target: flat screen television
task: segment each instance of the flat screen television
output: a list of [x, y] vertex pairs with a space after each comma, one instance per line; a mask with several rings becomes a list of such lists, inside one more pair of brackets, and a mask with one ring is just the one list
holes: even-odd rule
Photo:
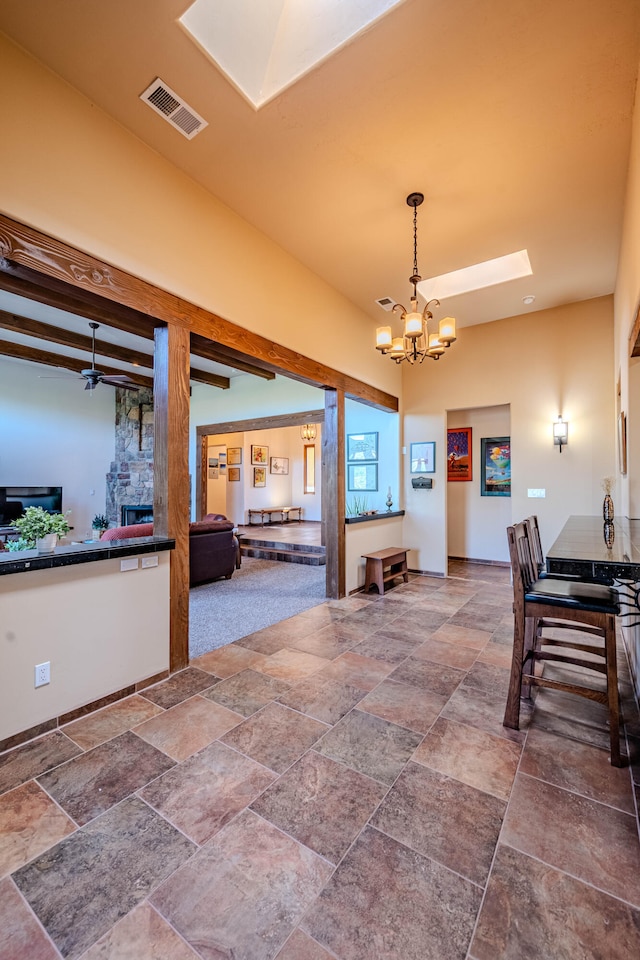
[[0, 526], [6, 526], [11, 524], [23, 514], [28, 506], [40, 506], [50, 513], [62, 513], [62, 487], [51, 486], [47, 487], [16, 486], [14, 487], [0, 487]]

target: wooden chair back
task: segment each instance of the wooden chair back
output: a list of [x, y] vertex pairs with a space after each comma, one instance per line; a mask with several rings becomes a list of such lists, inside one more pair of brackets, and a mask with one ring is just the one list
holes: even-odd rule
[[530, 515], [524, 522], [526, 527], [532, 559], [537, 568], [538, 574], [544, 566], [545, 562], [540, 533], [537, 515]]

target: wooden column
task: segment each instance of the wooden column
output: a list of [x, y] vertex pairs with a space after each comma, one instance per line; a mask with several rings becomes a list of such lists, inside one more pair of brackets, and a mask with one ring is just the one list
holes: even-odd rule
[[154, 388], [154, 533], [174, 538], [176, 542], [175, 550], [171, 552], [170, 577], [170, 669], [172, 673], [187, 666], [189, 661], [189, 534], [190, 502], [188, 449], [189, 433], [189, 331], [182, 327], [170, 325], [155, 329]]
[[346, 595], [345, 545], [345, 467], [344, 463], [345, 435], [345, 395], [342, 389], [325, 389], [325, 418], [322, 439], [322, 509], [325, 522], [325, 544], [327, 561], [326, 570], [326, 591], [329, 598], [338, 599]]

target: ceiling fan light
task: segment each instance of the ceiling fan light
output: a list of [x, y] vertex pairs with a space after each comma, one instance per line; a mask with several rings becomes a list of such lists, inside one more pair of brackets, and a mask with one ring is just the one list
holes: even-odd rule
[[454, 317], [446, 317], [439, 321], [439, 331], [438, 336], [441, 343], [447, 347], [457, 339], [456, 334], [456, 322]]

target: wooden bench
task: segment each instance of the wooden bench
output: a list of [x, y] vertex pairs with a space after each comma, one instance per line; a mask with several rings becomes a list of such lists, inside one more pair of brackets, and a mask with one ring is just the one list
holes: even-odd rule
[[399, 547], [391, 547], [361, 556], [366, 559], [365, 588], [365, 593], [368, 593], [372, 585], [377, 586], [379, 594], [384, 594], [384, 584], [402, 575], [404, 582], [408, 582], [407, 562], [406, 557], [407, 550]]
[[281, 514], [281, 522], [288, 522], [292, 518], [289, 516], [292, 511], [297, 512], [297, 521], [300, 522], [301, 518], [302, 507], [298, 506], [285, 506], [283, 507], [276, 507], [253, 509], [248, 509], [248, 515], [249, 525], [252, 525], [252, 515], [256, 514], [260, 516], [260, 524], [264, 525], [264, 519], [267, 515], [269, 524], [273, 523], [272, 514]]

